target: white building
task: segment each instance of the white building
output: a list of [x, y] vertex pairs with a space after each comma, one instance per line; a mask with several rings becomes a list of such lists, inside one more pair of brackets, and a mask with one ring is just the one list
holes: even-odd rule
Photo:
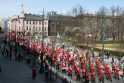
[[42, 15], [28, 14], [25, 13], [22, 5], [22, 8], [18, 16], [15, 16], [11, 18], [11, 31], [21, 32], [25, 32], [24, 31], [28, 34], [28, 33], [32, 35], [34, 34], [41, 33], [42, 33], [44, 29], [44, 35], [48, 36], [48, 19]]

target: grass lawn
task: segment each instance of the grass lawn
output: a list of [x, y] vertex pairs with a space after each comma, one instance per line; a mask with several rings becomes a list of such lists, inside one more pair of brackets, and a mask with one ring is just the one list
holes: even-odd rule
[[[71, 44], [75, 46], [83, 46], [87, 47], [88, 44], [89, 49], [90, 48], [102, 49], [102, 43], [101, 42], [97, 42], [93, 43], [91, 41], [87, 44], [87, 42], [84, 42], [84, 43], [74, 40], [70, 40], [66, 38], [62, 38], [64, 39], [59, 39], [63, 42], [66, 42]], [[120, 49], [120, 45], [119, 42], [108, 41], [104, 41], [104, 49], [109, 51], [120, 52], [124, 53], [124, 46], [123, 48], [121, 47]]]

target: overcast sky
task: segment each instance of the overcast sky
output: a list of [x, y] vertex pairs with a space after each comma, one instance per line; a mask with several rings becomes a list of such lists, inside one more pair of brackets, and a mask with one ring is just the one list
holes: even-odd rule
[[25, 5], [24, 6], [24, 9], [26, 13], [29, 13], [38, 14], [38, 11], [41, 11], [44, 7], [45, 11], [56, 11], [60, 13], [65, 13], [73, 8], [73, 6], [75, 6], [79, 4], [85, 8], [88, 12], [94, 12], [98, 10], [100, 8], [98, 7], [104, 6], [108, 8], [112, 6], [117, 6], [124, 7], [124, 0], [0, 0], [0, 18], [2, 17], [6, 17], [16, 15], [18, 15], [21, 8], [21, 4]]

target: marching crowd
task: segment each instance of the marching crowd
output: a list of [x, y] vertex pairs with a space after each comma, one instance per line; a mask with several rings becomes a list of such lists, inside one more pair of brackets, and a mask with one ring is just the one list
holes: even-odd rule
[[[72, 55], [69, 51], [69, 49], [67, 50], [62, 49], [64, 48], [57, 48], [55, 51], [48, 55], [51, 55], [53, 63], [53, 65], [56, 65], [56, 69], [59, 70], [60, 68], [62, 69], [62, 73], [66, 73], [66, 71], [71, 78], [73, 77], [73, 71], [75, 76], [76, 76], [76, 80], [81, 80], [81, 79], [87, 83], [91, 80], [92, 83], [96, 83], [96, 77], [98, 77], [98, 80], [103, 83], [104, 83], [104, 79], [106, 76], [106, 79], [112, 81], [112, 73], [119, 81], [120, 75], [119, 71], [123, 70], [123, 74], [122, 77], [124, 77], [124, 67], [123, 65], [122, 69], [120, 69], [118, 68], [115, 62], [114, 62], [111, 64], [112, 70], [111, 69], [108, 65], [108, 63], [103, 62], [99, 59], [101, 58], [94, 58], [91, 53], [86, 52], [86, 50], [83, 50], [82, 54], [81, 55], [77, 53], [76, 52], [78, 51], [74, 50]], [[46, 50], [46, 54], [50, 53], [49, 50]], [[102, 53], [99, 53], [99, 55], [101, 57], [103, 57], [103, 55], [100, 55]]]
[[[43, 47], [44, 50], [42, 50], [43, 54], [43, 55], [36, 56], [41, 59], [38, 60], [37, 58], [37, 61], [41, 61], [41, 66], [43, 62], [44, 63], [48, 65], [50, 64], [51, 66], [56, 68], [57, 72], [58, 71], [62, 70], [62, 73], [67, 73], [69, 77], [73, 79], [74, 76], [76, 76], [76, 81], [78, 81], [82, 80], [84, 82], [89, 83], [90, 80], [91, 82], [92, 83], [96, 83], [96, 81], [97, 77], [99, 81], [103, 83], [105, 78], [108, 80], [112, 81], [112, 75], [114, 75], [119, 81], [120, 77], [120, 73], [118, 72], [122, 71], [123, 73], [122, 77], [124, 78], [124, 65], [120, 70], [114, 61], [112, 62], [111, 67], [111, 68], [109, 67], [108, 63], [104, 62], [100, 59], [103, 59], [103, 55], [105, 55], [101, 52], [99, 52], [99, 58], [94, 57], [93, 51], [92, 49], [91, 54], [87, 49], [83, 49], [81, 53], [76, 49], [65, 49], [64, 46], [56, 48], [57, 49], [53, 49], [47, 44], [46, 43]], [[10, 50], [9, 50], [5, 48], [4, 47], [4, 51], [2, 53], [3, 55], [7, 54], [5, 55], [10, 58], [11, 61], [12, 54], [12, 50], [11, 52], [12, 47], [10, 45]], [[36, 69], [34, 66], [32, 69], [32, 79], [35, 79], [36, 75]], [[49, 68], [47, 67], [45, 70], [46, 70]], [[22, 56], [17, 56], [20, 57]], [[35, 52], [37, 52], [36, 50]], [[71, 52], [72, 50], [72, 54]], [[42, 65], [41, 67], [43, 67]], [[112, 70], [110, 69], [112, 68]], [[16, 53], [16, 50], [15, 51]], [[46, 65], [45, 66], [46, 68]], [[65, 79], [66, 81], [66, 78]]]

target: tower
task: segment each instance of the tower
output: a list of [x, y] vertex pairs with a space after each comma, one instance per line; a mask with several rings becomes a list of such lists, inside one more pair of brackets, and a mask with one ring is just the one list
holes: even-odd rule
[[21, 10], [19, 14], [19, 18], [24, 18], [25, 17], [24, 14], [23, 3], [22, 6]]

